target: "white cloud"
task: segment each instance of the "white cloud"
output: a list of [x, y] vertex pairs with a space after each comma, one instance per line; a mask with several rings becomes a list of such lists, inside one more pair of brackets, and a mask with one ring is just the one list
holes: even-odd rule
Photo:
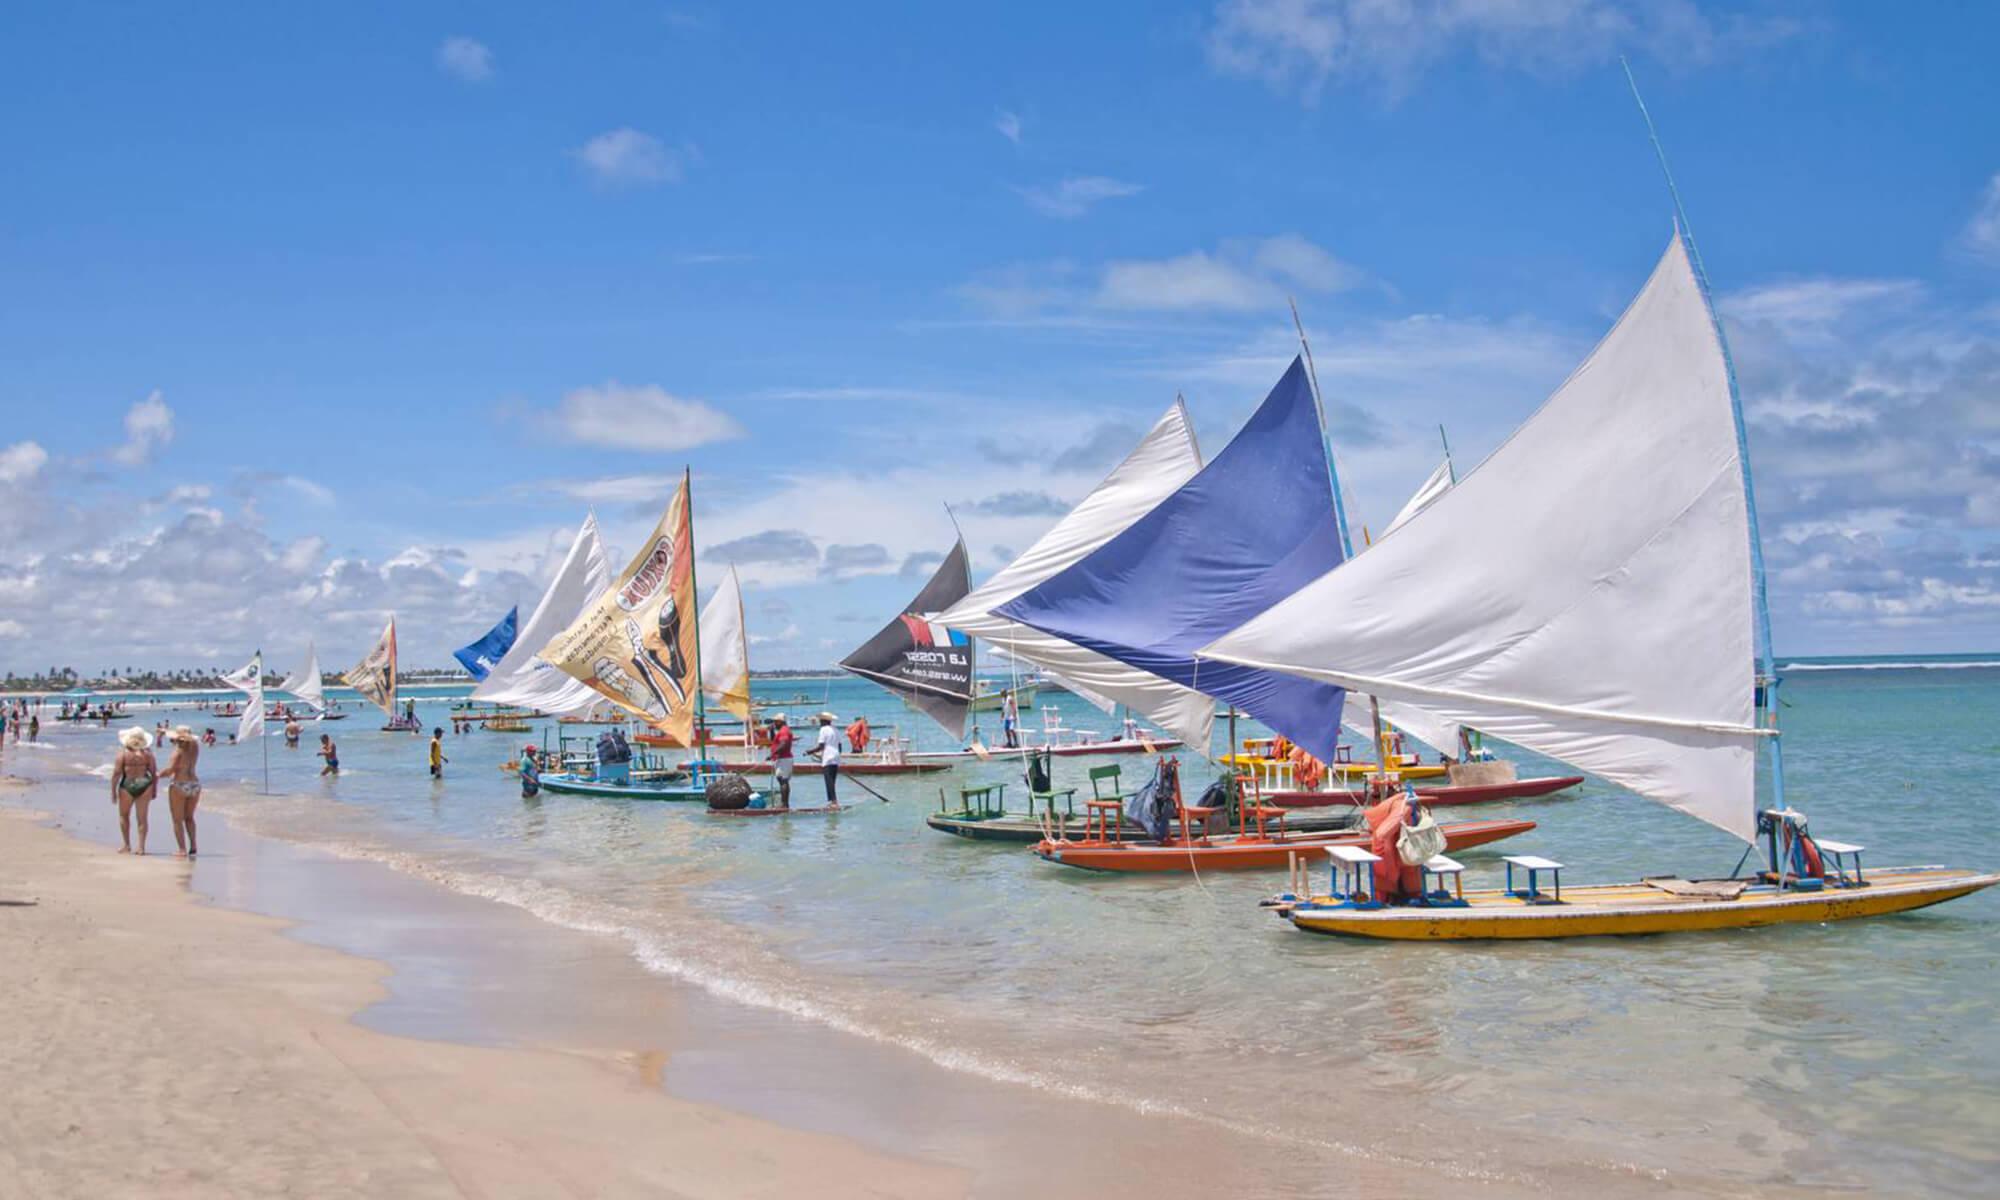
[[1988, 182], [1979, 207], [1963, 232], [1963, 243], [1976, 255], [1991, 262], [2000, 263], [2000, 173], [1996, 173]]
[[1300, 235], [1286, 234], [1258, 241], [1229, 241], [1213, 253], [1199, 250], [1170, 259], [1111, 262], [1105, 267], [1094, 301], [1108, 308], [1171, 310], [1201, 309], [1250, 310], [1280, 302], [1289, 290], [1328, 292], [1352, 287], [1360, 281], [1361, 274]]
[[282, 484], [313, 504], [324, 506], [332, 505], [335, 500], [335, 493], [329, 488], [312, 480], [293, 475], [286, 475], [281, 478]]
[[1331, 80], [1374, 83], [1393, 93], [1405, 92], [1425, 69], [1458, 55], [1471, 53], [1490, 66], [1541, 72], [1572, 70], [1609, 61], [1626, 50], [1645, 51], [1681, 67], [1792, 37], [1803, 28], [1795, 20], [1733, 14], [1713, 20], [1690, 0], [1225, 0], [1217, 6], [1207, 45], [1211, 64], [1224, 73], [1261, 78], [1275, 87], [1299, 90], [1310, 100]]
[[652, 135], [627, 126], [596, 135], [573, 153], [598, 183], [605, 185], [642, 185], [678, 181], [683, 174], [687, 152], [670, 148]]
[[732, 416], [699, 400], [676, 397], [655, 385], [629, 387], [614, 380], [599, 387], [576, 388], [563, 396], [555, 415], [558, 426], [569, 439], [585, 444], [632, 450], [679, 451], [742, 436], [745, 430]]
[[1884, 306], [1905, 305], [1923, 297], [1922, 284], [1906, 279], [1855, 279], [1821, 278], [1771, 284], [1734, 293], [1722, 298], [1720, 306], [1725, 313], [1741, 321], [1771, 323], [1794, 335], [1829, 326], [1859, 311]]
[[1040, 185], [1015, 188], [1031, 208], [1043, 215], [1061, 219], [1074, 219], [1084, 216], [1090, 209], [1103, 200], [1135, 195], [1144, 190], [1143, 186], [1101, 176], [1070, 176], [1053, 185]]
[[462, 36], [447, 37], [437, 50], [437, 64], [443, 72], [465, 82], [480, 82], [491, 78], [494, 72], [492, 52], [489, 47], [473, 38]]
[[1001, 110], [995, 115], [994, 128], [1003, 137], [1018, 146], [1022, 139], [1022, 119], [1012, 111]]
[[27, 482], [35, 477], [47, 463], [49, 457], [45, 449], [34, 441], [23, 441], [0, 449], [0, 484], [15, 484]]
[[550, 490], [588, 504], [632, 504], [663, 500], [680, 482], [680, 475], [642, 474], [579, 480], [562, 480], [536, 485], [524, 490]]
[[174, 434], [174, 416], [159, 390], [155, 390], [144, 400], [133, 405], [124, 418], [125, 442], [111, 452], [112, 459], [127, 465], [140, 465], [150, 460], [157, 451], [172, 441]]
[[21, 639], [26, 637], [28, 633], [27, 627], [18, 622], [11, 619], [0, 619], [0, 638], [11, 639]]
[[796, 641], [800, 636], [801, 632], [797, 624], [788, 622], [783, 628], [774, 633], [751, 633], [747, 640], [754, 645], [784, 644]]

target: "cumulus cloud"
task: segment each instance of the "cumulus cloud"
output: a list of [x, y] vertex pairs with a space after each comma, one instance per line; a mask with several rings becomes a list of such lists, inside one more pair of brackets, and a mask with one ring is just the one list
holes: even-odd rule
[[146, 399], [134, 404], [124, 416], [125, 441], [111, 452], [113, 460], [126, 465], [141, 465], [149, 461], [157, 452], [171, 442], [174, 436], [174, 416], [159, 390], [154, 390]]
[[826, 577], [837, 578], [855, 574], [882, 572], [891, 566], [892, 559], [887, 549], [879, 543], [866, 543], [857, 545], [835, 544], [826, 547], [820, 572]]
[[477, 40], [466, 36], [454, 36], [444, 39], [437, 52], [437, 64], [443, 72], [463, 82], [474, 83], [490, 79], [494, 73], [493, 58], [490, 48]]
[[1227, 241], [1214, 253], [1198, 250], [1171, 259], [1120, 261], [1106, 265], [1096, 299], [1101, 305], [1125, 309], [1254, 309], [1280, 302], [1288, 291], [1334, 292], [1358, 285], [1362, 274], [1299, 234], [1290, 233], [1264, 239]]
[[934, 570], [944, 559], [944, 554], [934, 551], [919, 551], [906, 555], [898, 569], [899, 577], [913, 580], [922, 578]]
[[1699, 65], [1798, 35], [1804, 26], [1792, 19], [1735, 14], [1713, 18], [1688, 0], [1438, 0], [1225, 0], [1217, 5], [1206, 48], [1211, 64], [1223, 73], [1260, 79], [1313, 100], [1330, 82], [1360, 82], [1399, 96], [1429, 68], [1459, 56], [1472, 55], [1490, 67], [1544, 73], [1571, 71], [1611, 61], [1622, 51], [1644, 51], [1678, 66]]
[[638, 504], [654, 501], [663, 501], [680, 484], [681, 476], [661, 474], [637, 474], [578, 480], [560, 480], [534, 485], [524, 485], [523, 491], [551, 491], [588, 504]]
[[1978, 208], [1963, 232], [1962, 239], [1966, 247], [1975, 255], [1990, 262], [2000, 263], [2000, 173], [1996, 173], [1988, 182]]
[[645, 185], [680, 181], [690, 156], [691, 150], [670, 148], [655, 136], [629, 127], [622, 127], [596, 135], [572, 152], [595, 181], [606, 186]]
[[1144, 190], [1143, 186], [1103, 176], [1069, 176], [1056, 183], [1021, 187], [1014, 189], [1033, 210], [1043, 215], [1060, 219], [1075, 219], [1084, 216], [1096, 205], [1105, 200], [1135, 195]]
[[705, 560], [742, 564], [774, 564], [778, 565], [815, 564], [820, 561], [820, 551], [812, 538], [797, 529], [772, 529], [712, 544], [702, 549], [699, 556]]
[[36, 477], [47, 463], [49, 457], [45, 449], [34, 441], [22, 441], [0, 449], [0, 484], [18, 484], [27, 482]]
[[583, 444], [635, 450], [678, 451], [743, 436], [743, 428], [732, 416], [699, 400], [676, 397], [656, 385], [626, 386], [614, 380], [600, 386], [574, 389], [564, 395], [554, 415], [557, 428], [571, 440]]
[[1722, 299], [1720, 306], [1727, 314], [1747, 322], [1761, 322], [1779, 326], [1788, 336], [1826, 329], [1852, 316], [1884, 307], [1903, 307], [1923, 297], [1923, 285], [1912, 279], [1848, 279], [1820, 278], [1770, 284], [1730, 294]]
[[1029, 490], [1011, 490], [962, 503], [962, 511], [987, 516], [1015, 517], [1060, 516], [1066, 514], [1072, 505], [1043, 491]]

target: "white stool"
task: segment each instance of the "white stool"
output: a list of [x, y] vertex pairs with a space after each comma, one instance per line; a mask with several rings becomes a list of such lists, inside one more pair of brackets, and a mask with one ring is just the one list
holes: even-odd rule
[[[1830, 859], [1841, 886], [1862, 886], [1865, 882], [1862, 875], [1861, 856], [1865, 849], [1863, 845], [1816, 839], [1814, 843], [1820, 851], [1824, 859]], [[1847, 873], [1850, 869], [1854, 872], [1851, 881]]]
[[[1331, 890], [1335, 899], [1357, 900], [1362, 895], [1361, 878], [1363, 870], [1380, 861], [1380, 857], [1365, 848], [1352, 845], [1334, 845], [1327, 848], [1333, 864]], [[1366, 894], [1368, 901], [1374, 900], [1372, 880]], [[1343, 871], [1347, 877], [1347, 889], [1343, 892], [1341, 885]]]
[[[1420, 865], [1420, 889], [1426, 899], [1453, 899], [1463, 904], [1462, 864], [1440, 853]], [[1435, 897], [1429, 882], [1434, 876], [1437, 884]], [[1452, 893], [1446, 893], [1446, 882], [1449, 877], [1453, 887]]]
[[[1553, 886], [1553, 902], [1560, 903], [1560, 874], [1563, 864], [1543, 857], [1528, 855], [1506, 856], [1502, 859], [1507, 866], [1507, 894], [1532, 902], [1545, 902], [1551, 900], [1537, 889], [1537, 875], [1545, 870], [1551, 874]], [[1513, 871], [1517, 866], [1527, 872], [1527, 887], [1524, 892], [1515, 890]]]

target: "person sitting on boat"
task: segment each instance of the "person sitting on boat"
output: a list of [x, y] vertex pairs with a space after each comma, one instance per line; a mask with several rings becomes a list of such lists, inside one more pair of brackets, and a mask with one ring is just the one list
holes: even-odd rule
[[856, 720], [848, 725], [845, 731], [850, 750], [857, 754], [865, 751], [871, 739], [871, 732], [866, 716], [858, 716]]
[[788, 727], [786, 713], [774, 713], [769, 722], [769, 753], [779, 793], [778, 808], [789, 809], [790, 788], [794, 767], [794, 735]]

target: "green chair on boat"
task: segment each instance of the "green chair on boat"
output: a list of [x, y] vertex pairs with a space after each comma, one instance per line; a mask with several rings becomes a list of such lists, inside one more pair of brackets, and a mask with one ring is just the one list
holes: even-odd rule
[[[1030, 753], [1027, 759], [1025, 777], [1029, 799], [1028, 816], [1037, 816], [1037, 804], [1042, 805], [1049, 816], [1074, 818], [1075, 787], [1059, 788], [1055, 786], [1052, 771], [1052, 756], [1047, 749]], [[1063, 813], [1057, 813], [1057, 801], [1062, 803]]]

